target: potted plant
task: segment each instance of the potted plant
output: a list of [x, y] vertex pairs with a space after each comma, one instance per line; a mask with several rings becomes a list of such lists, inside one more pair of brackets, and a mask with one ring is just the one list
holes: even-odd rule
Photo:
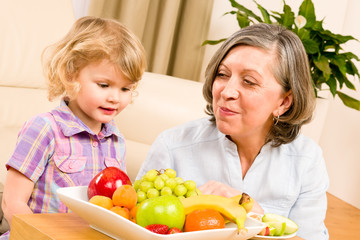
[[[252, 11], [234, 0], [228, 0], [236, 10], [225, 13], [235, 15], [240, 29], [254, 23], [262, 22], [272, 24], [280, 24], [297, 34], [302, 41], [309, 58], [311, 77], [312, 75], [314, 89], [316, 96], [319, 97], [318, 92], [324, 90], [329, 90], [333, 97], [338, 96], [346, 106], [360, 111], [360, 101], [340, 91], [344, 86], [349, 89], [356, 90], [354, 85], [347, 76], [352, 75], [355, 80], [355, 76], [360, 77], [359, 72], [353, 61], [359, 61], [360, 59], [354, 53], [343, 51], [342, 45], [350, 40], [357, 40], [352, 36], [344, 36], [339, 34], [335, 34], [330, 31], [323, 28], [323, 21], [316, 20], [315, 11], [312, 0], [304, 0], [299, 8], [297, 17], [290, 7], [284, 0], [283, 12], [269, 11], [253, 0], [261, 12], [261, 16], [257, 15]], [[206, 40], [203, 45], [207, 44], [214, 45], [227, 40], [222, 39], [218, 40]], [[323, 89], [324, 85], [328, 88]]]

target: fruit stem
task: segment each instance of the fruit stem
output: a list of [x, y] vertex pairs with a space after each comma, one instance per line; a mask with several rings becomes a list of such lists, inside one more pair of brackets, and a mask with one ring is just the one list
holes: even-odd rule
[[238, 229], [238, 230], [237, 234], [242, 236], [246, 234], [248, 231], [246, 228], [242, 228]]
[[246, 203], [250, 201], [251, 199], [251, 198], [248, 194], [243, 192], [242, 195], [242, 196], [239, 201], [239, 204], [242, 205], [244, 203]]

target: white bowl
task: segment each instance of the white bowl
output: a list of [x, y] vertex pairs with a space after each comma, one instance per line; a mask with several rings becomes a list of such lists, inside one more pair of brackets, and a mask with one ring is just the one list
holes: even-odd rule
[[243, 240], [252, 238], [263, 229], [265, 225], [261, 222], [252, 218], [248, 217], [245, 222], [245, 226], [248, 230], [246, 234], [243, 235], [237, 234], [237, 229], [236, 225], [232, 223], [228, 223], [224, 229], [197, 231], [166, 235], [156, 234], [106, 209], [90, 203], [88, 201], [86, 185], [79, 187], [58, 188], [57, 193], [61, 201], [71, 210], [90, 224], [91, 227], [115, 239], [132, 240], [144, 239], [151, 240], [160, 240], [164, 239], [173, 240], [215, 240], [222, 239]]

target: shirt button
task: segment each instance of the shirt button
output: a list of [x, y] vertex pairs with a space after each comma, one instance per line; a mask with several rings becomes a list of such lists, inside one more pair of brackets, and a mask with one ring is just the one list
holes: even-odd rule
[[98, 142], [93, 142], [93, 145], [92, 143], [93, 147], [97, 147], [98, 146]]

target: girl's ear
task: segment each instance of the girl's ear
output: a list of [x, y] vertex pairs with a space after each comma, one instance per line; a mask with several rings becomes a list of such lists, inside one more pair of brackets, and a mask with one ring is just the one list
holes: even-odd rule
[[288, 91], [288, 92], [284, 94], [283, 99], [280, 105], [273, 113], [274, 116], [280, 116], [286, 112], [291, 106], [293, 102], [293, 95], [291, 90]]

